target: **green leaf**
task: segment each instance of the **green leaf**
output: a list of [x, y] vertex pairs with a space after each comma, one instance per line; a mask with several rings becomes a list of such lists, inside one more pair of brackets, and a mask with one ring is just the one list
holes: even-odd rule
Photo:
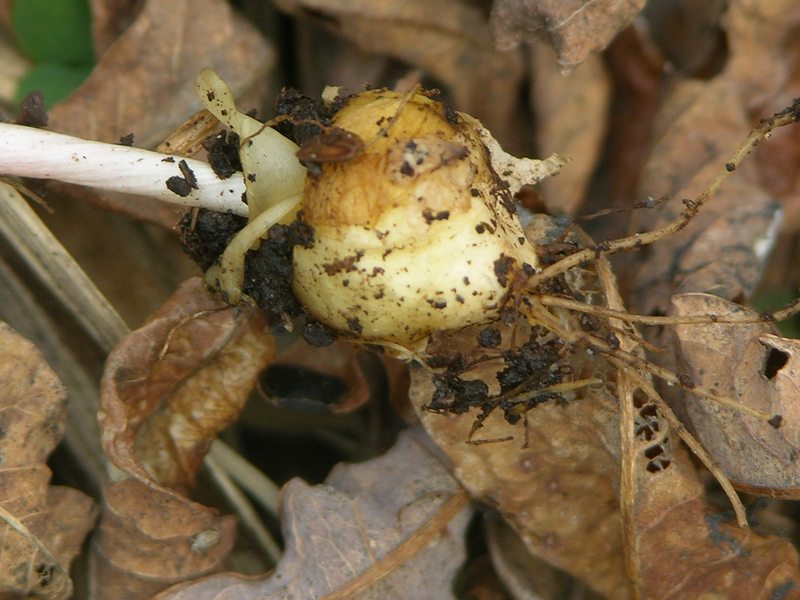
[[46, 106], [50, 107], [67, 96], [83, 82], [92, 70], [92, 65], [72, 66], [47, 63], [42, 63], [32, 68], [20, 81], [16, 96], [17, 103], [29, 92], [37, 89], [42, 91], [45, 100]]
[[94, 63], [91, 32], [91, 15], [88, 0], [14, 0], [12, 7], [12, 23], [19, 47], [28, 57], [37, 62], [45, 62], [64, 65], [88, 65]]

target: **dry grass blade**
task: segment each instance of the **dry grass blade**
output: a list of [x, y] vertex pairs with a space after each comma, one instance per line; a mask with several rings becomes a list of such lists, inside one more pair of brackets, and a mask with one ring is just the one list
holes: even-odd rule
[[17, 191], [4, 184], [0, 188], [0, 232], [3, 236], [40, 280], [66, 307], [69, 312], [103, 350], [110, 351], [130, 330], [107, 300], [56, 238], [51, 233]]

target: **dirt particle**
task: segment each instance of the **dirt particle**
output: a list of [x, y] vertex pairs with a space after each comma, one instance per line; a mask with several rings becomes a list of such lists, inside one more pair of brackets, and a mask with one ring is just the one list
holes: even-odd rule
[[363, 331], [363, 327], [360, 322], [360, 320], [356, 317], [352, 317], [354, 318], [347, 319], [347, 323], [348, 329], [357, 335], [360, 335]]
[[430, 225], [432, 221], [439, 220], [447, 220], [450, 215], [450, 211], [446, 210], [434, 213], [429, 209], [425, 209], [422, 214], [427, 224]]
[[192, 187], [187, 180], [179, 176], [172, 176], [166, 180], [166, 187], [175, 194], [181, 197], [188, 197], [191, 193]]
[[776, 429], [780, 428], [783, 422], [783, 418], [782, 415], [774, 415], [767, 421], [769, 425]]
[[343, 272], [352, 272], [357, 270], [356, 263], [363, 257], [364, 253], [363, 251], [359, 251], [354, 255], [348, 256], [341, 259], [337, 259], [330, 263], [324, 264], [323, 267], [327, 275], [334, 275]]
[[247, 218], [231, 214], [225, 214], [204, 209], [196, 211], [187, 211], [178, 225], [185, 252], [205, 271], [217, 261], [235, 234], [245, 226]]
[[197, 180], [195, 174], [189, 166], [185, 159], [178, 162], [178, 167], [182, 174], [185, 180], [190, 187], [194, 189], [199, 189], [197, 184]]
[[303, 327], [302, 334], [304, 339], [309, 345], [317, 347], [323, 347], [328, 346], [336, 340], [336, 333], [315, 320], [307, 320]]
[[293, 271], [292, 257], [294, 246], [298, 245], [307, 246], [313, 238], [313, 231], [305, 222], [297, 220], [290, 225], [276, 224], [271, 227], [267, 236], [256, 250], [252, 250], [247, 253], [245, 261], [245, 276], [243, 288], [244, 293], [252, 298], [254, 302], [270, 316], [279, 320], [285, 315], [293, 316], [302, 313], [301, 308], [292, 291]]
[[450, 105], [446, 103], [443, 104], [445, 118], [449, 123], [453, 125], [457, 125], [459, 121], [458, 114], [456, 110]]
[[19, 125], [38, 127], [45, 127], [48, 123], [49, 117], [45, 109], [45, 102], [43, 94], [40, 90], [35, 90], [26, 94], [19, 105], [19, 110], [14, 122]]
[[132, 132], [119, 137], [119, 143], [120, 145], [129, 147], [133, 146], [134, 142], [134, 135]]
[[494, 272], [497, 279], [501, 286], [507, 287], [509, 282], [508, 276], [515, 261], [513, 257], [503, 254], [498, 259], [494, 261]]
[[242, 171], [242, 167], [239, 156], [239, 138], [238, 134], [228, 131], [224, 131], [216, 135], [212, 136], [205, 139], [202, 144], [208, 154], [208, 161], [214, 172], [220, 179], [228, 179], [233, 173]]

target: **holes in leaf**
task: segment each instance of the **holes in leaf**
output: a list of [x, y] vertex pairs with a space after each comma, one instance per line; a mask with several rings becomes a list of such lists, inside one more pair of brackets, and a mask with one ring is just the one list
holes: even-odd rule
[[659, 445], [655, 445], [647, 448], [644, 453], [647, 458], [651, 460], [659, 456], [664, 454], [664, 449]]
[[772, 380], [777, 375], [778, 371], [786, 365], [789, 359], [790, 355], [783, 351], [773, 348], [769, 348], [764, 363], [763, 373], [766, 378]]
[[640, 409], [648, 404], [648, 399], [646, 395], [642, 392], [640, 390], [636, 390], [633, 397], [633, 403], [635, 408]]
[[41, 563], [35, 566], [35, 570], [39, 578], [39, 586], [43, 588], [47, 587], [52, 581], [55, 570], [54, 565], [45, 563]]
[[671, 462], [668, 451], [663, 444], [657, 444], [647, 448], [644, 453], [645, 457], [649, 459], [646, 470], [651, 473], [655, 473], [666, 469], [670, 466]]

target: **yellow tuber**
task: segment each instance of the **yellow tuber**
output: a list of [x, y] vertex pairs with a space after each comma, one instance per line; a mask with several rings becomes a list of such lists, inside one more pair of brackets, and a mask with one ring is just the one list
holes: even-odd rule
[[[538, 270], [537, 257], [517, 218], [513, 195], [522, 183], [533, 183], [557, 171], [561, 164], [557, 157], [546, 161], [518, 161], [503, 153], [477, 120], [462, 114], [448, 112], [442, 104], [418, 92], [410, 96], [382, 90], [364, 92], [349, 100], [333, 119], [333, 125], [356, 135], [366, 143], [359, 155], [347, 161], [322, 163], [320, 176], [308, 179], [303, 200], [303, 219], [313, 227], [313, 244], [294, 248], [294, 292], [313, 317], [332, 328], [353, 333], [362, 339], [394, 343], [412, 349], [432, 332], [492, 320], [507, 301], [515, 272]], [[492, 165], [502, 164], [502, 176]]]
[[[430, 333], [494, 320], [510, 299], [513, 283], [522, 272], [528, 277], [539, 270], [535, 249], [526, 239], [516, 213], [513, 196], [523, 184], [532, 184], [558, 171], [564, 162], [557, 155], [542, 161], [515, 158], [505, 153], [476, 119], [446, 108], [443, 104], [416, 90], [403, 94], [380, 89], [348, 97], [323, 131], [333, 135], [322, 135], [300, 153], [314, 165], [312, 175], [302, 177], [285, 166], [297, 161], [293, 147], [280, 140], [280, 134], [237, 112], [220, 79], [206, 70], [197, 84], [206, 107], [244, 137], [239, 151], [245, 170], [261, 167], [255, 174], [260, 189], [248, 186], [248, 203], [260, 210], [224, 253], [219, 268], [210, 272], [210, 280], [235, 302], [241, 295], [244, 254], [296, 205], [295, 193], [304, 180], [300, 217], [311, 229], [312, 242], [294, 249], [292, 290], [309, 314], [329, 328], [364, 341], [396, 345], [413, 352], [421, 349]], [[345, 139], [355, 143], [350, 154], [335, 145], [325, 148], [325, 140]], [[272, 194], [267, 204], [250, 194]], [[280, 166], [271, 170], [267, 161]]]

